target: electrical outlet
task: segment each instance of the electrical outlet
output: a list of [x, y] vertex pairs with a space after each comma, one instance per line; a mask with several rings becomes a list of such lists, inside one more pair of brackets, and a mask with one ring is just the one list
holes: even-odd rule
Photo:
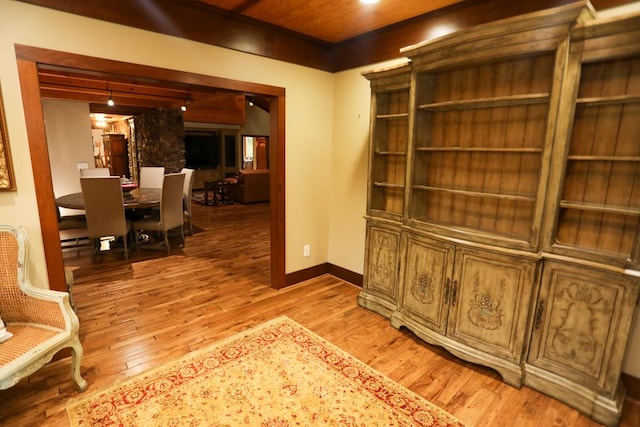
[[306, 244], [308, 245], [304, 245], [303, 250], [303, 256], [305, 257], [309, 257], [310, 255], [310, 245]]

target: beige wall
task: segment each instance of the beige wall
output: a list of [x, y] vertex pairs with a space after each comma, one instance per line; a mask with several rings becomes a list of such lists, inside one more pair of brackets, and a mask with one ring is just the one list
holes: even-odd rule
[[240, 134], [257, 135], [269, 135], [270, 127], [270, 114], [257, 106], [251, 106], [248, 101], [245, 101], [245, 121], [240, 130]]
[[[256, 56], [59, 12], [9, 0], [2, 0], [0, 5], [0, 84], [3, 90], [8, 130], [15, 166], [18, 191], [0, 194], [0, 215], [2, 222], [24, 226], [31, 238], [31, 276], [34, 282], [47, 286], [44, 258], [37, 208], [15, 57], [14, 44], [21, 44], [135, 63], [284, 87], [286, 91], [286, 272], [292, 272], [326, 262], [328, 253], [330, 194], [331, 144], [333, 121], [333, 74]], [[311, 244], [311, 257], [302, 257], [303, 244]]]
[[[329, 262], [362, 274], [364, 254], [364, 220], [366, 192], [367, 146], [369, 111], [369, 84], [360, 74], [361, 70], [350, 70], [336, 75], [242, 53], [58, 12], [9, 0], [0, 0], [0, 78], [18, 188], [16, 192], [0, 193], [0, 222], [24, 226], [31, 237], [31, 279], [42, 286], [47, 286], [44, 257], [38, 215], [14, 50], [15, 43], [166, 68], [284, 87], [286, 91], [286, 273]], [[627, 357], [625, 372], [640, 378], [640, 321], [636, 320], [631, 349]], [[304, 244], [311, 244], [311, 256], [303, 257]]]
[[[81, 191], [79, 177], [80, 176], [77, 165], [85, 162], [90, 168], [94, 167], [92, 132], [91, 129], [89, 105], [85, 103], [56, 100], [43, 100], [43, 109], [54, 192], [56, 197], [75, 192]], [[61, 209], [61, 214], [77, 214], [79, 211]]]
[[331, 159], [331, 199], [328, 262], [358, 273], [363, 274], [365, 232], [365, 221], [363, 217], [366, 212], [369, 122], [370, 110], [370, 91], [369, 82], [361, 75], [362, 71], [389, 66], [394, 62], [389, 62], [360, 69], [350, 70], [335, 74], [333, 116], [334, 123]]

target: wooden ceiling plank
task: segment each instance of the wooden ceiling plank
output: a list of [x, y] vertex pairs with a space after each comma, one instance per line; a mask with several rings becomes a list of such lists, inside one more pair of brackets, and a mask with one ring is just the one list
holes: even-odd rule
[[[56, 99], [62, 99], [97, 104], [106, 104], [108, 97], [103, 94], [99, 94], [87, 92], [70, 91], [53, 88], [41, 87], [41, 95], [43, 98]], [[180, 108], [183, 103], [177, 100], [173, 101], [158, 98], [154, 99], [139, 97], [127, 97], [116, 94], [112, 96], [116, 105], [125, 105], [131, 107], [141, 107], [145, 109], [153, 108], [174, 109]]]
[[241, 14], [248, 9], [257, 4], [261, 1], [259, 0], [244, 0], [244, 1], [240, 3], [232, 8], [229, 9], [230, 11]]
[[49, 85], [56, 85], [62, 87], [77, 88], [81, 89], [86, 88], [91, 88], [96, 90], [125, 92], [147, 94], [152, 94], [162, 96], [187, 99], [193, 91], [183, 89], [173, 88], [166, 85], [160, 86], [154, 86], [139, 84], [133, 81], [125, 82], [124, 80], [118, 81], [106, 81], [103, 79], [74, 75], [69, 75], [65, 73], [43, 72], [39, 74], [39, 79], [41, 83]]
[[[183, 89], [186, 85], [181, 85], [177, 88], [144, 84], [139, 84], [136, 79], [117, 76], [115, 80], [106, 81], [92, 74], [87, 75], [79, 72], [62, 69], [52, 69], [48, 68], [39, 71], [40, 85], [42, 96], [46, 98], [70, 100], [89, 103], [92, 112], [114, 113], [118, 110], [129, 115], [136, 115], [149, 110], [158, 108], [171, 109], [177, 109], [189, 100], [189, 115], [191, 119], [197, 118], [209, 122], [214, 119], [218, 120], [222, 123], [237, 124], [239, 120], [244, 118], [244, 95], [236, 92], [214, 90], [200, 91], [191, 91]], [[117, 106], [112, 107], [105, 105], [110, 93]], [[236, 112], [225, 115], [220, 112], [226, 109]]]
[[181, 103], [191, 98], [191, 93], [186, 93], [182, 96], [176, 96], [168, 95], [160, 91], [149, 91], [145, 92], [139, 91], [117, 90], [118, 89], [110, 90], [97, 89], [90, 87], [73, 86], [50, 84], [45, 82], [41, 82], [41, 89], [45, 90], [70, 93], [83, 93], [101, 96], [107, 98], [111, 93], [114, 97], [127, 98], [140, 98], [150, 100], [179, 102]]
[[[322, 0], [264, 0], [242, 12], [246, 16], [322, 40], [331, 43], [337, 43], [405, 20], [414, 18], [454, 4], [462, 2], [462, 0], [439, 0], [423, 1], [389, 0], [382, 1], [376, 4], [364, 4], [355, 0], [333, 0], [329, 2]], [[228, 10], [235, 12], [232, 8]]]

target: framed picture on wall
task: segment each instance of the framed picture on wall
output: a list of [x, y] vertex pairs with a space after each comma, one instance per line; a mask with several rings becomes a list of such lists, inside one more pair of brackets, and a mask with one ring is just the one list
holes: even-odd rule
[[15, 179], [12, 166], [12, 162], [9, 144], [7, 128], [4, 111], [4, 109], [1, 88], [0, 89], [0, 191], [12, 191], [16, 190]]

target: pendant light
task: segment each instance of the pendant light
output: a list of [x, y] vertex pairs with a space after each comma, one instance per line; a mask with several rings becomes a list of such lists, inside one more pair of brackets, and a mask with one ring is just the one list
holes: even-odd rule
[[107, 102], [107, 105], [111, 107], [115, 106], [115, 103], [112, 97], [112, 93], [110, 89], [109, 91], [108, 81], [107, 83], [107, 89], [109, 94], [109, 98]]

